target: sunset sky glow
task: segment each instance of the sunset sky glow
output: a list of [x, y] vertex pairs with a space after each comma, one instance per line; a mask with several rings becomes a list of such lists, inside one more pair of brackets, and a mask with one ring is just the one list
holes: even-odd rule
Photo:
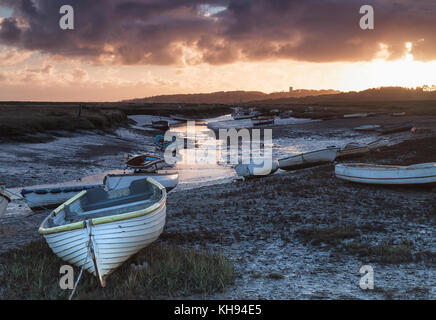
[[240, 90], [251, 90], [268, 92], [288, 90], [289, 86], [311, 89], [333, 89], [348, 91], [384, 86], [416, 87], [425, 84], [436, 84], [436, 5], [433, 0], [378, 0], [366, 1], [375, 9], [375, 30], [360, 30], [359, 25], [361, 1], [351, 0], [285, 0], [244, 0], [120, 0], [70, 1], [75, 10], [75, 30], [66, 31], [59, 28], [59, 8], [68, 1], [50, 0], [0, 0], [0, 100], [89, 101], [111, 101], [165, 94], [188, 93]]

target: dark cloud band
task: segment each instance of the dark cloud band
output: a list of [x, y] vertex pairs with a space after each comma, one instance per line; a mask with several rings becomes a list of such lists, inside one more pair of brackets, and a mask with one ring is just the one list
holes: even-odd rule
[[[411, 42], [415, 58], [423, 61], [436, 59], [436, 43], [434, 36], [436, 29], [436, 5], [433, 0], [374, 0], [365, 2], [375, 8], [375, 30], [364, 31], [359, 28], [359, 11], [362, 1], [346, 0], [147, 0], [0, 0], [0, 4], [13, 9], [12, 17], [3, 19], [0, 25], [0, 44], [69, 57], [79, 57], [95, 60], [109, 59], [112, 63], [169, 65], [180, 63], [183, 56], [188, 63], [226, 64], [241, 61], [256, 61], [286, 59], [316, 62], [351, 61], [366, 61], [375, 58], [382, 42], [390, 54], [390, 60], [405, 54], [405, 42]], [[71, 4], [75, 10], [75, 31], [64, 31], [59, 28], [59, 8], [65, 4]], [[184, 48], [189, 48], [195, 57], [186, 60]], [[218, 10], [213, 8], [227, 8]]]

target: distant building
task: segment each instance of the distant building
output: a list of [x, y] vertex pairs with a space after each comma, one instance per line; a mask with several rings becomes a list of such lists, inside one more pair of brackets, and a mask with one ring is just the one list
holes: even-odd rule
[[289, 92], [293, 92], [293, 87], [291, 87], [293, 86], [289, 87]]

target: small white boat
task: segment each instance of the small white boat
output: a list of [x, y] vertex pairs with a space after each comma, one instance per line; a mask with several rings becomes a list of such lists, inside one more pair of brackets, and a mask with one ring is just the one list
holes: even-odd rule
[[162, 159], [153, 155], [147, 154], [141, 154], [132, 157], [128, 157], [126, 160], [126, 166], [129, 168], [144, 172], [154, 172], [163, 168], [167, 166], [164, 159]]
[[68, 263], [80, 267], [97, 277], [104, 288], [107, 277], [132, 256], [158, 238], [163, 230], [166, 218], [166, 199], [167, 195], [164, 187], [152, 179], [145, 179], [132, 182], [129, 188], [106, 191], [102, 187], [82, 192], [66, 202], [51, 213], [42, 223], [38, 232], [43, 235], [48, 245], [57, 256]]
[[269, 125], [274, 124], [275, 118], [275, 116], [257, 116], [259, 117], [255, 117], [251, 118], [252, 123], [254, 126], [258, 126]]
[[106, 175], [103, 182], [105, 186], [106, 190], [120, 189], [128, 187], [133, 181], [139, 180], [147, 178], [151, 178], [158, 182], [166, 188], [167, 192], [169, 192], [177, 186], [179, 181], [179, 174], [177, 173], [166, 172], [150, 173], [140, 173], [128, 172], [130, 173], [110, 174]]
[[348, 158], [360, 156], [370, 151], [369, 147], [366, 145], [362, 145], [358, 143], [353, 142], [348, 144], [338, 152], [336, 158]]
[[168, 121], [160, 120], [158, 121], [152, 121], [152, 128], [155, 129], [163, 131], [166, 131], [170, 129], [170, 125]]
[[329, 147], [329, 148], [321, 150], [311, 152], [297, 155], [285, 158], [279, 160], [279, 168], [285, 170], [294, 170], [306, 168], [311, 167], [322, 164], [332, 162], [336, 159], [337, 154], [341, 148], [333, 147]]
[[355, 131], [367, 132], [376, 131], [376, 130], [381, 128], [381, 126], [379, 125], [364, 125], [354, 128]]
[[381, 165], [356, 163], [348, 163], [346, 164], [339, 164], [335, 166], [335, 171], [336, 177], [347, 181], [368, 184], [395, 185], [417, 186], [436, 185], [436, 163], [428, 163], [409, 166]]
[[248, 164], [239, 164], [235, 166], [235, 170], [238, 175], [239, 176], [249, 178], [260, 177], [269, 175], [274, 173], [278, 170], [279, 164], [278, 166], [278, 161], [274, 159], [271, 163], [271, 166], [265, 166], [264, 168], [264, 163], [260, 164], [257, 164], [252, 161]]
[[80, 183], [67, 186], [51, 186], [32, 188], [23, 189], [21, 192], [22, 197], [24, 198], [28, 205], [32, 210], [51, 209], [55, 208], [64, 202], [73, 197], [81, 191], [101, 187], [104, 185], [100, 184], [78, 184]]
[[11, 199], [10, 198], [2, 188], [0, 188], [0, 220], [5, 213], [7, 208], [7, 207], [11, 201]]
[[348, 114], [344, 115], [344, 118], [364, 118], [368, 117], [368, 113], [357, 113], [355, 114]]
[[395, 112], [397, 113], [392, 113], [392, 116], [395, 117], [401, 117], [406, 116], [406, 112]]
[[411, 122], [407, 122], [405, 123], [396, 124], [386, 125], [382, 126], [381, 128], [377, 130], [381, 135], [386, 134], [395, 133], [399, 132], [408, 131], [412, 129], [413, 127], [413, 123]]

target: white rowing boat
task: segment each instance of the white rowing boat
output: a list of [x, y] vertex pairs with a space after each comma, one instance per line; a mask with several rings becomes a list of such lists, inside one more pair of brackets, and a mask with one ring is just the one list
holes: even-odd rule
[[348, 114], [344, 115], [344, 118], [364, 118], [368, 117], [368, 113], [357, 113], [355, 114]]
[[336, 159], [341, 158], [346, 158], [357, 157], [369, 152], [370, 151], [368, 146], [366, 145], [362, 145], [358, 143], [353, 142], [348, 144], [337, 153]]
[[0, 188], [0, 219], [5, 214], [7, 207], [11, 201], [10, 197], [8, 196], [2, 188]]
[[376, 131], [376, 130], [381, 128], [381, 126], [379, 125], [364, 125], [354, 128], [355, 131], [367, 132]]
[[337, 154], [340, 149], [336, 147], [329, 147], [329, 148], [321, 150], [311, 152], [297, 155], [285, 158], [279, 160], [279, 168], [285, 170], [294, 170], [311, 167], [322, 164], [332, 162], [336, 159]]
[[389, 145], [389, 142], [387, 140], [383, 139], [379, 139], [374, 141], [373, 141], [367, 144], [367, 145], [370, 151], [371, 150], [378, 149], [378, 148], [385, 147]]
[[129, 172], [131, 173], [109, 174], [105, 177], [103, 182], [107, 190], [119, 189], [128, 187], [132, 182], [138, 180], [147, 178], [151, 178], [158, 182], [166, 188], [167, 192], [169, 192], [177, 186], [179, 182], [179, 174], [177, 173], [166, 172], [152, 173], [139, 173]]
[[357, 164], [350, 163], [346, 164], [339, 164], [335, 166], [335, 173], [338, 178], [348, 181], [367, 184], [396, 185], [407, 185], [411, 186], [416, 185], [436, 185], [436, 163], [428, 163], [409, 166], [381, 165], [355, 163]]
[[147, 154], [140, 154], [142, 155], [137, 155], [130, 158], [128, 157], [126, 160], [126, 166], [129, 168], [137, 170], [144, 172], [154, 172], [163, 168], [167, 165], [165, 161], [165, 160], [153, 155]]
[[260, 163], [262, 164], [257, 164], [252, 161], [248, 164], [239, 164], [235, 166], [235, 170], [238, 175], [242, 177], [250, 178], [266, 176], [275, 173], [278, 169], [278, 161], [276, 160], [272, 160], [270, 165], [268, 164]]
[[23, 189], [20, 193], [31, 209], [35, 211], [43, 209], [53, 209], [57, 207], [82, 191], [103, 187], [107, 190], [119, 189], [128, 187], [132, 181], [148, 178], [152, 178], [165, 187], [168, 193], [178, 185], [179, 179], [179, 174], [165, 171], [158, 171], [157, 173], [137, 172], [130, 170], [114, 170], [107, 174], [101, 175], [87, 182], [80, 181], [76, 182], [68, 182], [63, 184], [49, 185]]
[[158, 238], [163, 230], [166, 218], [166, 192], [164, 187], [152, 179], [144, 179], [132, 182], [129, 188], [106, 191], [102, 188], [94, 189], [82, 192], [56, 209], [44, 220], [39, 229], [39, 233], [43, 235], [49, 246], [58, 257], [70, 264], [80, 267], [97, 277], [104, 288], [107, 277], [132, 256]]
[[49, 186], [23, 189], [21, 192], [22, 197], [24, 198], [28, 205], [32, 210], [49, 209], [55, 208], [69, 199], [73, 197], [82, 191], [100, 187], [104, 187], [102, 184], [74, 183], [74, 184], [62, 186]]
[[259, 117], [255, 117], [251, 118], [251, 119], [253, 126], [258, 126], [269, 125], [274, 124], [275, 120], [275, 116], [257, 116]]

